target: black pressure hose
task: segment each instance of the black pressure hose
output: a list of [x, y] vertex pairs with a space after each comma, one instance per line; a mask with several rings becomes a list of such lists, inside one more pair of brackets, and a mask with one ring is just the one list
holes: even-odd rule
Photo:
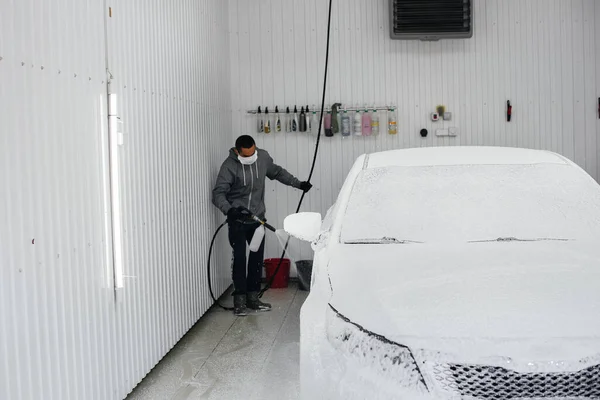
[[211, 266], [210, 264], [212, 252], [216, 238], [219, 232], [227, 223], [227, 221], [220, 225], [214, 234], [209, 248], [208, 258], [207, 265], [207, 277], [210, 294], [214, 302], [218, 305], [223, 309], [229, 311], [233, 310], [233, 308], [224, 306], [218, 302], [214, 294], [212, 289], [211, 278]]
[[[332, 5], [333, 0], [329, 0], [328, 20], [326, 50], [326, 56], [324, 74], [323, 94], [322, 96], [321, 113], [319, 123], [319, 127], [316, 145], [311, 168], [308, 179], [308, 183], [311, 181], [314, 171], [316, 163], [319, 147], [324, 112], [325, 104], [327, 82], [330, 36]], [[284, 256], [285, 256], [289, 242], [289, 237], [288, 237], [281, 256], [278, 265], [269, 281], [259, 294], [260, 298], [270, 288], [282, 264]], [[297, 207], [296, 214], [300, 211], [306, 192], [303, 192]]]
[[[312, 164], [308, 179], [307, 181], [310, 182], [312, 178], [314, 171], [318, 154], [320, 140], [324, 113], [327, 83], [328, 67], [330, 36], [331, 24], [332, 6], [333, 0], [329, 0], [328, 21], [327, 31], [326, 54], [324, 76], [323, 93], [322, 98], [321, 113], [319, 121], [319, 129]], [[234, 308], [222, 306], [215, 297], [211, 287], [210, 263], [213, 246], [218, 233], [226, 224], [226, 221], [218, 228], [213, 236], [209, 250], [207, 266], [207, 273], [209, 290], [213, 301], [225, 310], [230, 311]], [[264, 294], [272, 285], [276, 276], [279, 271], [286, 253], [289, 242], [289, 238], [288, 238], [285, 245], [277, 267], [274, 273], [264, 288], [260, 291], [259, 296], [261, 299]], [[298, 213], [305, 198], [306, 192], [303, 191], [295, 213]]]

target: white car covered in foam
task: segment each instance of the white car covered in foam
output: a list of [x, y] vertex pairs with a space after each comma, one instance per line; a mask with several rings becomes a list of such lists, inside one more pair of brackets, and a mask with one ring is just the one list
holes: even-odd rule
[[574, 163], [555, 153], [522, 149], [477, 147], [449, 147], [399, 150], [360, 156], [351, 170], [336, 201], [322, 221], [318, 213], [293, 214], [285, 219], [284, 228], [289, 235], [311, 242], [315, 253], [311, 290], [301, 312], [301, 393], [303, 399], [600, 399], [600, 185]]

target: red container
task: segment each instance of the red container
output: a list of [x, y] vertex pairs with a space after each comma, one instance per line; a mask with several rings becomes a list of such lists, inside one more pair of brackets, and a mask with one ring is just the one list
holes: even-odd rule
[[264, 264], [267, 282], [270, 282], [272, 276], [274, 275], [281, 260], [281, 265], [278, 272], [273, 281], [271, 288], [286, 288], [288, 287], [290, 271], [290, 260], [288, 259], [272, 258], [274, 259], [265, 259]]

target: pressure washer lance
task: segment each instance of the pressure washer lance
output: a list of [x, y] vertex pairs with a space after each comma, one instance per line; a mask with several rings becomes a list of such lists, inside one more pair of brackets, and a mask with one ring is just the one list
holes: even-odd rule
[[239, 219], [236, 221], [242, 223], [246, 223], [250, 220], [257, 222], [261, 225], [265, 227], [273, 232], [276, 232], [276, 228], [275, 228], [266, 222], [266, 220], [262, 220], [251, 212], [250, 210], [244, 207], [240, 207], [247, 219], [243, 220]]
[[254, 215], [250, 215], [249, 219], [259, 223], [260, 225], [255, 231], [249, 245], [250, 252], [256, 252], [259, 250], [264, 238], [265, 234], [265, 227], [271, 231], [275, 232], [275, 228], [260, 219]]
[[276, 232], [276, 229], [272, 226], [264, 221], [260, 219], [254, 215], [251, 215], [250, 218], [255, 221], [262, 225], [266, 228], [272, 231], [272, 232]]

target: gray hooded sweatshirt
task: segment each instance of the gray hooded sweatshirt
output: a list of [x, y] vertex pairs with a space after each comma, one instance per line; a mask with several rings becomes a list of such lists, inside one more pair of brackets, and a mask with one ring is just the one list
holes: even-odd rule
[[247, 208], [255, 215], [262, 219], [265, 218], [266, 208], [264, 203], [265, 191], [265, 177], [299, 189], [301, 182], [282, 167], [275, 164], [267, 151], [257, 148], [258, 157], [256, 162], [251, 165], [244, 165], [240, 162], [236, 153], [232, 147], [227, 158], [222, 164], [212, 194], [212, 202], [225, 216], [232, 207], [242, 206]]

